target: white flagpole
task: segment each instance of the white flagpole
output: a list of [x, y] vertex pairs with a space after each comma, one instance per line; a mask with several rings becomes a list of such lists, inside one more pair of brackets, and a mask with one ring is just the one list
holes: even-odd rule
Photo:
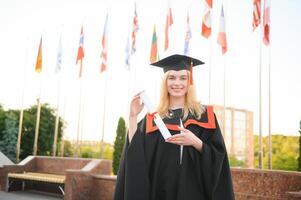
[[268, 169], [272, 169], [272, 155], [271, 150], [272, 152], [271, 139], [272, 139], [271, 136], [271, 66], [270, 59], [271, 61], [270, 54], [271, 50], [270, 52], [271, 46], [270, 48], [271, 42], [269, 45], [269, 55], [268, 68], [269, 72], [268, 73], [269, 75], [268, 80], [269, 81], [268, 83], [269, 87], [268, 85], [269, 95], [269, 121], [268, 130], [269, 128], [268, 132], [269, 136], [268, 139]]
[[[61, 147], [61, 157], [64, 157], [64, 149], [65, 135], [63, 130], [62, 132]], [[65, 91], [64, 100], [63, 115], [63, 119], [66, 119], [66, 107], [67, 91]], [[64, 89], [66, 90], [67, 85], [65, 83], [65, 87]]]
[[[268, 68], [269, 80], [268, 84], [269, 96], [269, 120], [268, 135], [269, 133], [268, 142], [268, 169], [272, 169], [272, 146], [271, 142], [272, 138], [271, 127], [271, 42], [269, 39], [269, 46]], [[271, 9], [271, 3], [269, 0], [269, 5]], [[271, 31], [271, 24], [269, 24], [269, 28]], [[270, 32], [269, 33], [270, 35]]]
[[212, 48], [213, 44], [212, 39], [212, 35], [210, 38], [210, 45], [209, 60], [209, 86], [208, 84], [209, 89], [208, 94], [209, 92], [208, 103], [210, 106], [211, 102], [211, 80], [212, 64]]
[[26, 76], [26, 69], [28, 54], [28, 45], [26, 46], [25, 59], [24, 70], [23, 85], [21, 101], [21, 105], [19, 121], [18, 136], [17, 140], [16, 155], [16, 163], [18, 163], [19, 162], [20, 150], [22, 134], [23, 117], [24, 111], [24, 98], [25, 94]]
[[223, 77], [224, 81], [223, 79], [224, 85], [223, 83], [224, 89], [223, 87], [224, 92], [223, 101], [223, 134], [226, 135], [226, 61], [225, 56], [226, 56], [224, 53], [224, 62], [223, 60], [224, 64], [224, 75]]
[[[80, 96], [79, 103], [78, 118], [77, 135], [76, 143], [75, 156], [78, 157], [79, 155], [79, 149], [80, 147], [79, 140], [81, 128], [81, 123], [82, 119], [81, 119], [82, 103], [82, 98], [83, 82], [82, 77], [80, 77]], [[80, 62], [81, 68], [82, 70], [82, 59]]]
[[59, 123], [59, 110], [60, 94], [60, 75], [59, 73], [58, 80], [58, 87], [57, 102], [56, 114], [55, 127], [54, 138], [53, 147], [53, 151], [52, 155], [55, 157], [56, 156], [57, 142], [58, 133]]
[[261, 15], [260, 19], [259, 40], [259, 150], [258, 154], [259, 158], [259, 169], [262, 169], [263, 158], [262, 135], [262, 79], [261, 81], [262, 75], [262, 43], [261, 39], [262, 25], [262, 18], [263, 14], [262, 3], [260, 5], [261, 10], [260, 15]]
[[33, 155], [36, 156], [37, 154], [37, 149], [39, 133], [40, 118], [41, 104], [41, 98], [42, 82], [42, 78], [40, 73], [39, 75], [40, 80], [40, 84], [39, 95], [37, 101], [37, 116], [36, 120], [35, 135], [34, 140]]
[[102, 143], [104, 143], [104, 139], [105, 125], [106, 109], [106, 103], [107, 87], [107, 76], [105, 76], [104, 93], [103, 112], [102, 133], [100, 151], [100, 159], [102, 159], [103, 148], [104, 144]]

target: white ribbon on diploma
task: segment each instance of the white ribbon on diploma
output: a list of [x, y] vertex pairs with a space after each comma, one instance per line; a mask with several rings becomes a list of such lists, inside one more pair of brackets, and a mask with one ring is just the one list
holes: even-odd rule
[[162, 135], [165, 140], [172, 136], [171, 135], [169, 131], [164, 123], [162, 119], [158, 113], [156, 113], [155, 108], [154, 109], [153, 105], [144, 90], [140, 95], [140, 97], [147, 109], [149, 113], [153, 114], [154, 112], [154, 121], [160, 131]]

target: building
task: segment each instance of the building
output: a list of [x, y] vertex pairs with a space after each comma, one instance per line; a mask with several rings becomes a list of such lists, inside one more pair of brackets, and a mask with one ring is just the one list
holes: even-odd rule
[[[254, 159], [254, 153], [253, 130], [253, 112], [243, 109], [239, 109], [231, 107], [225, 107], [217, 105], [214, 105], [214, 110], [220, 126], [221, 131], [222, 131], [228, 153], [231, 156], [235, 156], [235, 158], [239, 160], [244, 161], [247, 167], [253, 167]], [[224, 115], [225, 112], [225, 117]]]

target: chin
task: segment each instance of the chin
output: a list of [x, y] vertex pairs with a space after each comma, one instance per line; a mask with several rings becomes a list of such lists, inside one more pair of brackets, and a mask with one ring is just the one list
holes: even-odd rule
[[173, 97], [181, 97], [185, 96], [185, 93], [171, 93], [170, 96]]

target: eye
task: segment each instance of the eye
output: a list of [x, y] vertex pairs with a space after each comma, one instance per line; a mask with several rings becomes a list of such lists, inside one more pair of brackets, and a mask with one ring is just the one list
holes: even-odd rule
[[187, 80], [187, 76], [182, 76], [181, 75], [180, 80]]
[[168, 80], [175, 80], [175, 76], [168, 76]]

